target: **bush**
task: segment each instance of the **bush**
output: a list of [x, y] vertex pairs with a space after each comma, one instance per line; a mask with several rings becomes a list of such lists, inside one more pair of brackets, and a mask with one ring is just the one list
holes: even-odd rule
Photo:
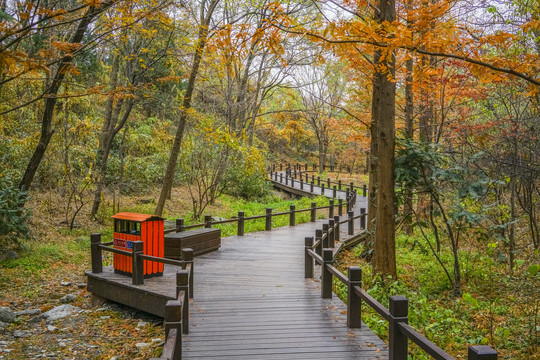
[[14, 245], [19, 246], [21, 238], [29, 237], [29, 229], [27, 223], [31, 213], [24, 208], [24, 204], [27, 196], [27, 192], [22, 191], [12, 184], [4, 182], [6, 183], [0, 185], [0, 249], [4, 248], [8, 248]]

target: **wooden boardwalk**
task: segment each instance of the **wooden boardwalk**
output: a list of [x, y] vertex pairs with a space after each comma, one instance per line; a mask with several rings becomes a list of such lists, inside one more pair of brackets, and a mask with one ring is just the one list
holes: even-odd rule
[[[335, 296], [331, 299], [321, 299], [318, 275], [311, 279], [304, 279], [304, 237], [314, 235], [315, 229], [322, 227], [320, 222], [310, 223], [225, 238], [219, 251], [195, 258], [195, 296], [190, 308], [190, 333], [184, 336], [183, 358], [190, 359], [386, 359], [388, 355], [385, 344], [364, 325], [361, 329], [348, 329], [346, 325], [346, 306]], [[366, 199], [360, 198], [357, 209], [364, 203]]]

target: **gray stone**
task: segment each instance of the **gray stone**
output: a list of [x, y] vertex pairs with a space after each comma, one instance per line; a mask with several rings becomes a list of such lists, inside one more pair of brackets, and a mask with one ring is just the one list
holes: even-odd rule
[[49, 322], [57, 320], [68, 316], [80, 310], [80, 308], [68, 304], [64, 304], [56, 307], [42, 314], [41, 317], [46, 319]]
[[88, 287], [87, 286], [87, 284], [85, 283], [80, 283], [76, 285], [78, 286], [77, 287], [81, 289], [84, 288]]
[[138, 349], [142, 349], [148, 347], [152, 345], [152, 343], [148, 343], [142, 342], [140, 343], [136, 343], [135, 345]]
[[60, 299], [61, 304], [62, 303], [65, 304], [73, 302], [75, 299], [76, 301], [76, 296], [72, 294], [68, 294], [64, 296]]
[[[0, 321], [0, 333], [1, 333], [5, 330], [6, 324]], [[1, 343], [0, 345], [2, 345]]]
[[13, 336], [16, 338], [24, 338], [30, 336], [30, 335], [27, 331], [17, 330], [15, 332], [14, 330]]
[[143, 321], [139, 321], [137, 325], [137, 328], [141, 328], [147, 326], [148, 323]]
[[0, 262], [12, 259], [16, 259], [19, 258], [18, 254], [14, 251], [10, 250], [0, 255]]
[[52, 332], [53, 332], [58, 329], [57, 327], [50, 325], [47, 326], [47, 331]]
[[41, 310], [39, 309], [25, 309], [27, 310], [20, 311], [15, 313], [16, 316], [27, 315], [37, 315], [41, 313]]
[[9, 307], [0, 307], [0, 321], [7, 323], [11, 323], [15, 321], [16, 315]]
[[62, 281], [61, 284], [63, 286], [70, 286], [71, 284], [71, 282], [67, 281]]

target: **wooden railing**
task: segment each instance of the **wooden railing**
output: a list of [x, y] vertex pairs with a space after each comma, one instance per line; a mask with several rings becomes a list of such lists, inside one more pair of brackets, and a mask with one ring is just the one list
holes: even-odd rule
[[237, 218], [215, 221], [213, 221], [211, 215], [205, 215], [204, 222], [190, 225], [186, 225], [183, 218], [176, 219], [176, 227], [165, 230], [165, 234], [176, 232], [180, 232], [191, 229], [201, 227], [210, 228], [214, 225], [233, 223], [237, 222], [237, 236], [243, 236], [245, 232], [245, 222], [252, 220], [265, 219], [265, 230], [269, 232], [272, 228], [272, 218], [278, 216], [289, 216], [289, 226], [296, 226], [296, 214], [306, 212], [310, 212], [310, 221], [315, 222], [317, 218], [317, 210], [321, 210], [328, 209], [328, 218], [333, 218], [336, 211], [339, 216], [343, 216], [344, 210], [349, 213], [356, 204], [357, 197], [356, 193], [349, 192], [346, 199], [335, 199], [333, 198], [329, 199], [329, 205], [325, 206], [319, 206], [313, 201], [310, 208], [302, 209], [296, 209], [296, 205], [290, 205], [289, 211], [274, 213], [272, 208], [266, 208], [266, 213], [261, 215], [252, 216], [246, 217], [244, 211], [239, 211]]
[[101, 238], [101, 234], [91, 234], [91, 255], [92, 273], [103, 273], [103, 265], [102, 252], [106, 251], [126, 256], [132, 258], [132, 272], [131, 276], [133, 285], [144, 285], [144, 269], [143, 264], [144, 260], [151, 261], [177, 266], [182, 269], [176, 271], [176, 300], [170, 300], [166, 302], [165, 317], [165, 326], [166, 340], [163, 351], [162, 357], [153, 360], [180, 360], [182, 357], [182, 334], [189, 334], [189, 299], [193, 299], [193, 273], [194, 269], [193, 256], [193, 249], [182, 249], [182, 260], [175, 260], [157, 257], [143, 254], [145, 244], [141, 241], [132, 241], [132, 252], [113, 248], [113, 242], [102, 243]]
[[314, 192], [314, 185], [321, 187], [321, 193], [324, 194], [324, 188], [334, 190], [334, 198], [337, 191], [346, 191], [342, 189], [349, 191], [361, 191], [363, 197], [367, 196], [367, 185], [364, 184], [360, 186], [354, 184], [354, 182], [349, 182], [349, 184], [345, 184], [342, 180], [333, 181], [329, 178], [321, 179], [321, 176], [316, 176], [305, 171], [287, 169], [283, 172], [271, 170], [269, 173], [270, 179], [287, 185], [290, 181], [293, 187], [296, 180], [300, 185], [300, 189], [303, 190], [305, 186], [307, 190], [310, 189], [310, 192]]
[[315, 172], [321, 169], [321, 172], [327, 171], [342, 173], [357, 173], [361, 171], [355, 169], [348, 165], [336, 164], [323, 165], [322, 170], [316, 163], [307, 164], [309, 163], [298, 163], [294, 164], [288, 163], [284, 164], [282, 163], [272, 165], [272, 171], [283, 171], [287, 169], [291, 169], [299, 171], [311, 172]]
[[[455, 359], [425, 337], [408, 324], [408, 299], [403, 296], [389, 296], [389, 310], [362, 289], [362, 268], [354, 266], [349, 267], [347, 276], [340, 272], [333, 264], [334, 257], [333, 242], [334, 234], [339, 234], [340, 221], [328, 222], [322, 229], [316, 230], [315, 237], [305, 237], [305, 278], [313, 278], [315, 263], [321, 266], [321, 298], [333, 298], [332, 287], [334, 277], [343, 283], [348, 288], [347, 309], [347, 328], [361, 328], [361, 314], [362, 302], [364, 302], [389, 323], [389, 360], [406, 360], [408, 356], [408, 340], [410, 340], [433, 358], [439, 360]], [[497, 352], [488, 346], [480, 345], [468, 347], [468, 360], [497, 360]], [[341, 222], [350, 221], [348, 219]]]

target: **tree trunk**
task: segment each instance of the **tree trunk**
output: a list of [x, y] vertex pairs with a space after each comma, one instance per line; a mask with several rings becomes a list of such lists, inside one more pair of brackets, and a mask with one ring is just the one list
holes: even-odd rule
[[[68, 54], [62, 58], [51, 84], [46, 91], [44, 111], [41, 122], [41, 136], [22, 178], [19, 184], [19, 188], [23, 190], [28, 190], [32, 183], [38, 168], [45, 154], [46, 150], [54, 132], [53, 126], [55, 106], [57, 102], [57, 94], [70, 67], [74, 58], [72, 54]], [[109, 7], [113, 1], [102, 4], [98, 9], [94, 6], [90, 6], [80, 21], [69, 43], [80, 44], [87, 29], [92, 20], [104, 9]]]
[[[414, 64], [412, 56], [406, 60], [406, 73], [405, 96], [405, 137], [409, 139], [413, 139], [414, 133], [414, 125], [413, 121], [414, 117], [413, 79]], [[404, 191], [404, 216], [403, 229], [406, 234], [411, 235], [413, 234], [412, 220], [413, 212], [413, 189], [407, 188]], [[407, 17], [408, 27], [411, 25], [410, 12], [412, 5], [412, 0], [408, 0], [407, 5], [407, 11], [408, 19]]]
[[159, 199], [155, 212], [155, 215], [162, 216], [166, 199], [172, 188], [175, 173], [178, 159], [189, 109], [190, 109], [192, 96], [195, 86], [195, 81], [197, 77], [208, 35], [208, 27], [213, 13], [220, 0], [212, 0], [207, 11], [206, 16], [204, 2], [201, 8], [201, 23], [199, 29], [198, 40], [188, 83], [184, 97], [179, 122], [174, 141], [171, 151]]
[[[376, 207], [376, 219], [373, 258], [373, 272], [385, 278], [392, 276], [395, 280], [397, 276], [395, 254], [395, 242], [394, 171], [395, 123], [395, 59], [393, 54], [382, 54], [376, 59], [374, 76], [378, 85], [378, 103], [374, 104], [379, 108], [376, 113], [377, 119], [377, 180]], [[379, 23], [395, 21], [395, 0], [380, 0], [378, 11], [376, 11], [376, 19]]]

